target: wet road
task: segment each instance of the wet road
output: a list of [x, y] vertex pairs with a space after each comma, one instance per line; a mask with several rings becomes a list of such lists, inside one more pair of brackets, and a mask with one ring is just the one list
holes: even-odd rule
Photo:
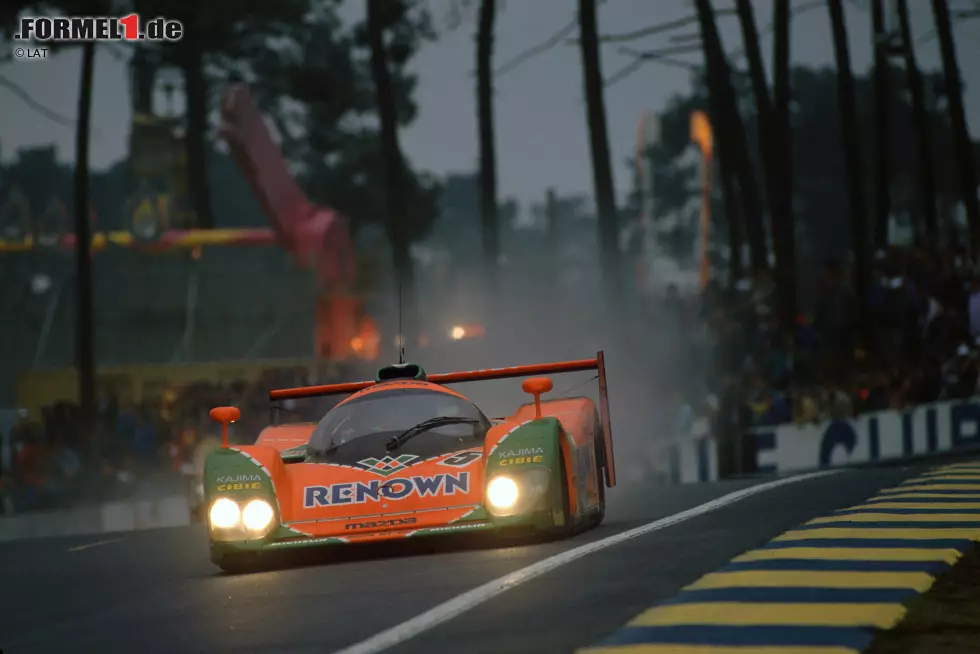
[[[427, 541], [435, 551], [332, 551], [300, 563], [238, 577], [224, 574], [208, 562], [206, 531], [198, 527], [0, 544], [0, 646], [6, 654], [53, 652], [100, 652], [319, 653], [344, 652], [364, 654], [381, 650], [353, 646], [493, 580], [567, 552], [765, 482], [746, 480], [666, 489], [638, 483], [611, 490], [606, 521], [600, 528], [565, 541], [488, 548]], [[920, 471], [921, 467], [842, 471], [765, 490], [717, 508], [698, 509], [693, 517], [596, 550], [499, 593], [465, 612], [403, 640], [386, 650], [395, 654], [446, 652], [530, 654], [570, 652], [610, 633], [642, 609], [675, 593], [679, 588], [794, 525], [859, 500]]]

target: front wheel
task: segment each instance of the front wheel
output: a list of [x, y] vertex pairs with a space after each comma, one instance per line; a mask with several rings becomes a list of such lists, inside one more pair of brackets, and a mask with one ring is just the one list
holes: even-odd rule
[[571, 536], [575, 533], [576, 522], [571, 510], [570, 497], [568, 489], [569, 479], [565, 463], [564, 456], [559, 449], [559, 488], [557, 489], [553, 513], [555, 517], [555, 533], [559, 538]]
[[606, 504], [605, 501], [605, 480], [604, 476], [605, 468], [603, 464], [604, 459], [602, 455], [603, 451], [603, 441], [595, 440], [595, 458], [593, 472], [597, 489], [598, 499], [598, 504], [592, 510], [588, 523], [589, 528], [594, 528], [599, 526], [604, 521]]

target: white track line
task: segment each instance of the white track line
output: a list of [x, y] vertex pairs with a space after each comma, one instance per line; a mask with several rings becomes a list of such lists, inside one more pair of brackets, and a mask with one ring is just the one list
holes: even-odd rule
[[838, 472], [840, 470], [826, 470], [767, 482], [734, 492], [684, 511], [646, 524], [560, 553], [508, 574], [462, 594], [400, 624], [334, 653], [339, 654], [375, 654], [412, 638], [449, 620], [510, 589], [587, 555], [640, 536], [669, 527], [763, 492], [786, 485]]
[[121, 538], [116, 538], [114, 539], [104, 540], [91, 543], [74, 547], [68, 549], [69, 552], [81, 551], [87, 549], [99, 546], [113, 543], [118, 542], [122, 540]]

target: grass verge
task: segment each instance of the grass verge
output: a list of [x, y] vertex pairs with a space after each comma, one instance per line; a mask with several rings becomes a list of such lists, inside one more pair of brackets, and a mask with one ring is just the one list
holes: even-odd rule
[[877, 636], [864, 654], [980, 654], [980, 546], [975, 545], [955, 565], [939, 578], [928, 592], [914, 600], [904, 618], [896, 627]]

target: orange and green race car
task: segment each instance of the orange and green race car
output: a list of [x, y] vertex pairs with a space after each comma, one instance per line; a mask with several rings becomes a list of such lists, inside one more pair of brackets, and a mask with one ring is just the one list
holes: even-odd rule
[[[603, 353], [593, 359], [431, 375], [414, 363], [382, 367], [375, 380], [269, 391], [274, 408], [282, 400], [348, 394], [315, 424], [274, 424], [262, 430], [254, 445], [228, 447], [227, 427], [241, 416], [235, 407], [218, 407], [210, 413], [224, 427], [223, 447], [212, 452], [205, 461], [204, 485], [212, 561], [224, 570], [247, 570], [272, 552], [294, 548], [410, 538], [478, 530], [494, 533], [552, 530], [564, 535], [601, 524], [605, 510], [605, 488], [616, 484]], [[455, 383], [525, 377], [522, 388], [534, 398], [506, 418], [488, 418], [475, 404], [449, 386]], [[538, 375], [597, 370], [599, 403], [583, 397], [541, 399], [553, 386], [551, 379]]]

